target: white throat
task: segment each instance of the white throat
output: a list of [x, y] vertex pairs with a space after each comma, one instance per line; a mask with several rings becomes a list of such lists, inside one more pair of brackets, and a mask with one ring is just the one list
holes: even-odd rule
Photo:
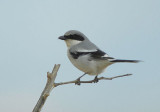
[[70, 48], [71, 46], [76, 45], [82, 42], [83, 41], [74, 40], [68, 39], [66, 40], [65, 40], [67, 47]]

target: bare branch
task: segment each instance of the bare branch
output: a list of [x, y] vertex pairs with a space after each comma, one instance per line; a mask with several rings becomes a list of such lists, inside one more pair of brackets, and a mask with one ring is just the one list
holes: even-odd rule
[[[98, 80], [110, 80], [121, 77], [130, 76], [133, 74], [124, 74], [126, 75], [121, 75], [108, 78], [104, 77], [99, 77]], [[56, 87], [60, 85], [70, 84], [74, 83], [74, 85], [77, 81], [77, 79], [75, 80], [66, 82], [56, 83], [53, 85]], [[93, 80], [87, 81], [82, 81], [78, 82], [81, 84], [82, 83], [95, 83], [95, 82], [94, 78]]]
[[[95, 82], [94, 78], [93, 80], [85, 81], [80, 81], [79, 78], [75, 80], [66, 82], [56, 83], [55, 84], [55, 80], [57, 75], [58, 69], [59, 71], [60, 64], [56, 65], [55, 65], [52, 71], [52, 73], [47, 72], [47, 82], [45, 87], [42, 93], [41, 94], [41, 95], [37, 103], [32, 112], [40, 112], [42, 107], [43, 107], [44, 104], [47, 98], [50, 94], [51, 90], [55, 87], [62, 85], [69, 84], [77, 84], [77, 80], [78, 81], [78, 85], [80, 85], [82, 83], [95, 83]], [[128, 76], [133, 75], [131, 74], [124, 74], [126, 75], [121, 75], [113, 77], [108, 78], [104, 77], [100, 77], [96, 79], [99, 81], [100, 80], [111, 80], [116, 78]]]
[[42, 107], [43, 107], [44, 104], [47, 98], [50, 94], [51, 90], [55, 87], [52, 85], [54, 85], [58, 70], [60, 66], [60, 64], [56, 65], [55, 65], [53, 69], [52, 73], [47, 72], [47, 82], [45, 87], [42, 93], [41, 94], [41, 95], [37, 103], [32, 112], [40, 112]]

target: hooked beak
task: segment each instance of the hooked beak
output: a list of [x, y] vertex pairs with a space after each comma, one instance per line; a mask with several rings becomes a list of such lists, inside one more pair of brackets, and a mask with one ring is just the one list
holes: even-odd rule
[[67, 40], [66, 39], [64, 36], [60, 36], [59, 39], [63, 40]]

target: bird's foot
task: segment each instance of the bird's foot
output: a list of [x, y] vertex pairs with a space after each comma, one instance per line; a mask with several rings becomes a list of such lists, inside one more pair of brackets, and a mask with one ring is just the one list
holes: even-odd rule
[[75, 85], [80, 85], [81, 84], [80, 79], [87, 74], [85, 72], [83, 75], [78, 78], [77, 79], [75, 83]]
[[96, 77], [98, 76], [96, 76], [93, 81], [95, 83], [96, 83], [100, 80]]
[[75, 85], [80, 85], [81, 84], [80, 79], [81, 78], [78, 78], [75, 83]]

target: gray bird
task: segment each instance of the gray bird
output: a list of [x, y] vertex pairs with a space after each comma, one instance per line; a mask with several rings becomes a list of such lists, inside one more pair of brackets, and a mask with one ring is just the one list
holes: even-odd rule
[[82, 33], [78, 31], [74, 30], [67, 31], [64, 35], [59, 37], [59, 39], [64, 40], [66, 44], [68, 49], [67, 52], [68, 57], [71, 62], [75, 67], [84, 72], [84, 74], [80, 77], [78, 79], [80, 82], [80, 78], [84, 76], [86, 74], [92, 75], [96, 75], [96, 76], [94, 80], [96, 81], [94, 82], [98, 82], [98, 80], [97, 76], [103, 72], [109, 65], [116, 63], [122, 62], [135, 63], [139, 62], [139, 60], [130, 60], [116, 59], [112, 57], [111, 57], [107, 54], [101, 50], [93, 43]]

